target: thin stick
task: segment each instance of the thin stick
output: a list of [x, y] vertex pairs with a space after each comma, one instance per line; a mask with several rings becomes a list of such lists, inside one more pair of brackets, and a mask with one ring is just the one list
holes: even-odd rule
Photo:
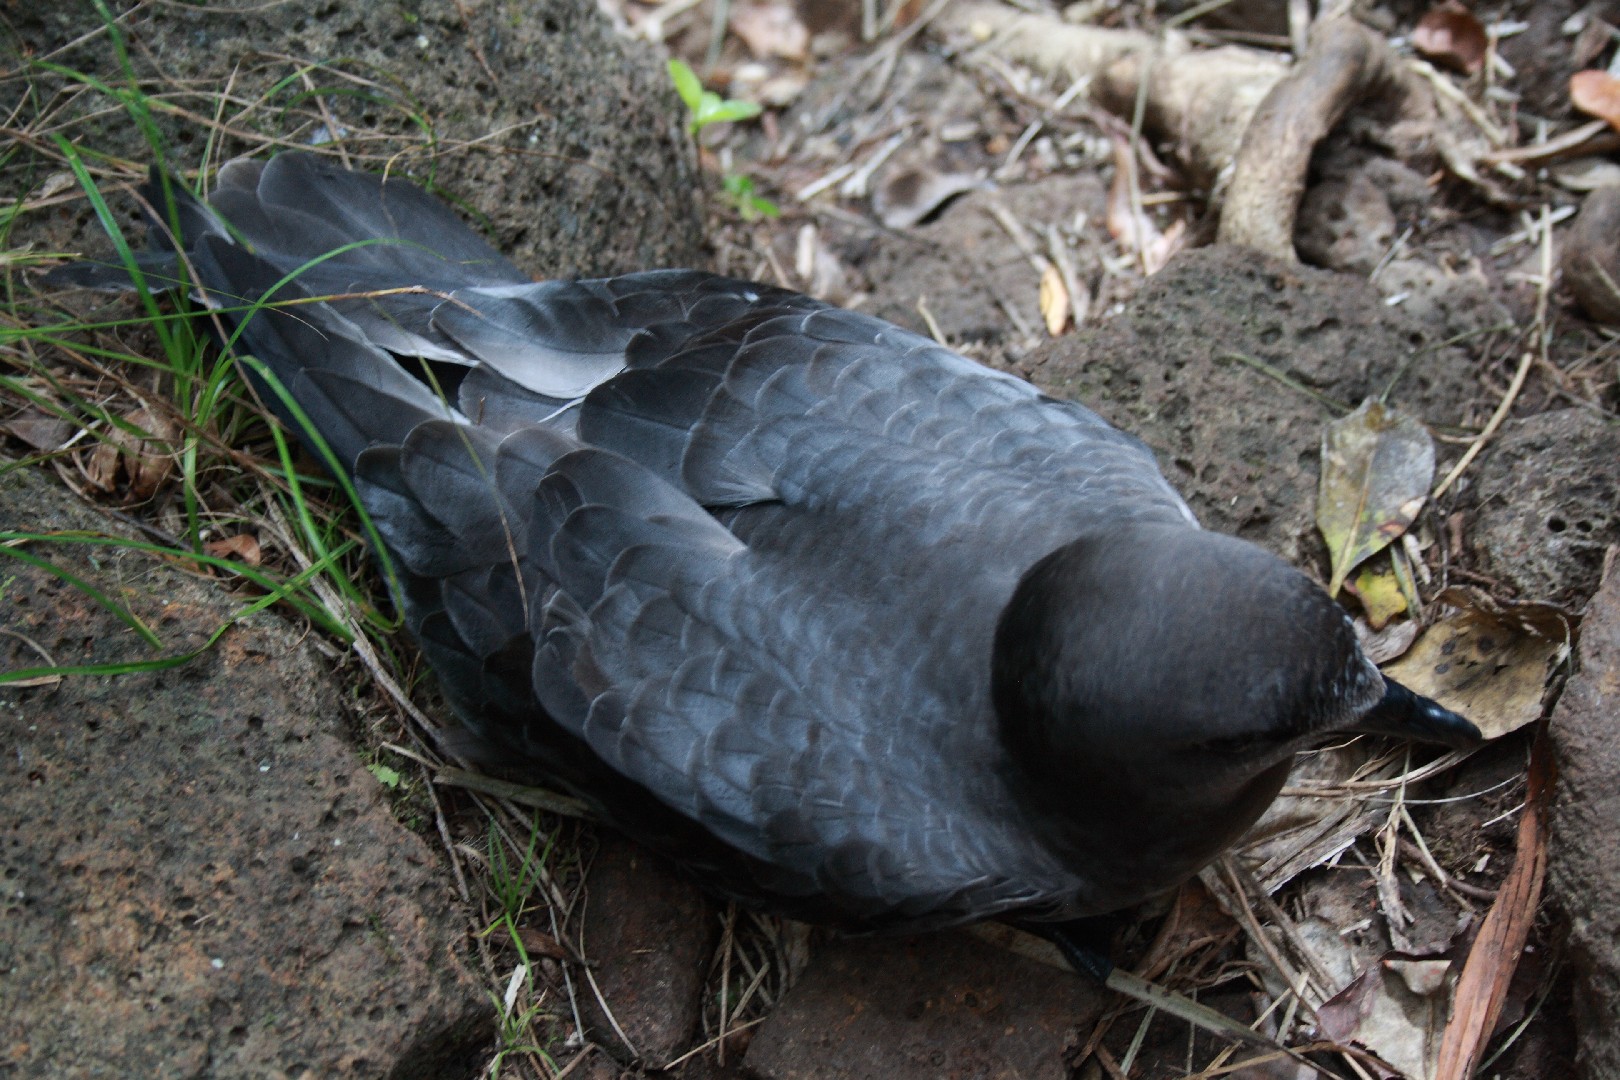
[[1534, 358], [1533, 351], [1526, 351], [1504, 396], [1486, 426], [1471, 444], [1463, 456], [1431, 493], [1431, 499], [1437, 499], [1444, 494], [1473, 461], [1506, 418], [1522, 388]]

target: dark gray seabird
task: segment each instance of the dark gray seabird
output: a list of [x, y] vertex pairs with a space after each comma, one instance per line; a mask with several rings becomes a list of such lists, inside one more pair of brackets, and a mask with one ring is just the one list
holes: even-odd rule
[[[296, 402], [357, 488], [398, 570], [402, 611], [481, 757], [579, 796], [609, 823], [691, 870], [709, 889], [792, 915], [863, 929], [926, 929], [990, 918], [1049, 924], [1120, 909], [1183, 881], [1238, 838], [1277, 795], [1295, 752], [1337, 732], [1372, 731], [1465, 747], [1480, 739], [1470, 722], [1384, 678], [1360, 651], [1345, 613], [1309, 578], [1253, 544], [1202, 530], [1142, 444], [1092, 413], [890, 324], [778, 288], [691, 271], [656, 271], [600, 280], [533, 282], [416, 186], [344, 170], [311, 155], [229, 163], [205, 206], [155, 169], [144, 193], [161, 215], [138, 267], [153, 287], [174, 285], [178, 267]], [[57, 283], [129, 288], [129, 269], [79, 264], [56, 272]]]

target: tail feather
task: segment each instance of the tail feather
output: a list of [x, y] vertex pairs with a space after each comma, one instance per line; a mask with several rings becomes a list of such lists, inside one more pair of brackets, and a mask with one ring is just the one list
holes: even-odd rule
[[[207, 235], [196, 245], [192, 256], [208, 302], [233, 330], [237, 352], [258, 359], [290, 394], [333, 451], [340, 465], [349, 471], [363, 450], [376, 442], [402, 443], [411, 429], [428, 419], [459, 418], [459, 414], [372, 344], [358, 328], [324, 302], [315, 301], [299, 282], [286, 280], [272, 264], [223, 238]], [[279, 394], [255, 375], [254, 381], [266, 404], [309, 443], [312, 439]]]

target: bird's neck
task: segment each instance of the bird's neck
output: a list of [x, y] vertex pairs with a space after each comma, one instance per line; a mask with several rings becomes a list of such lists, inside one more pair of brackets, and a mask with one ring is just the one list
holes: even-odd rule
[[1175, 885], [1197, 872], [1214, 854], [1231, 846], [1255, 823], [1278, 794], [1292, 766], [1292, 752], [1234, 765], [1191, 770], [1164, 763], [1165, 768], [1098, 768], [1050, 758], [1051, 768], [1032, 769], [1010, 763], [1010, 786], [1034, 834], [1058, 860], [1084, 876], [1095, 895], [1090, 899], [1100, 909], [1110, 909]]

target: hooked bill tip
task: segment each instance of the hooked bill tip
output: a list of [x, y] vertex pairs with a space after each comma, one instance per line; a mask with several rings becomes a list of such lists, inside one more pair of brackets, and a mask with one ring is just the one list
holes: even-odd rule
[[1478, 727], [1464, 717], [1429, 698], [1419, 695], [1392, 679], [1385, 677], [1386, 688], [1384, 698], [1350, 728], [1357, 732], [1383, 734], [1465, 750], [1479, 746], [1485, 740]]

